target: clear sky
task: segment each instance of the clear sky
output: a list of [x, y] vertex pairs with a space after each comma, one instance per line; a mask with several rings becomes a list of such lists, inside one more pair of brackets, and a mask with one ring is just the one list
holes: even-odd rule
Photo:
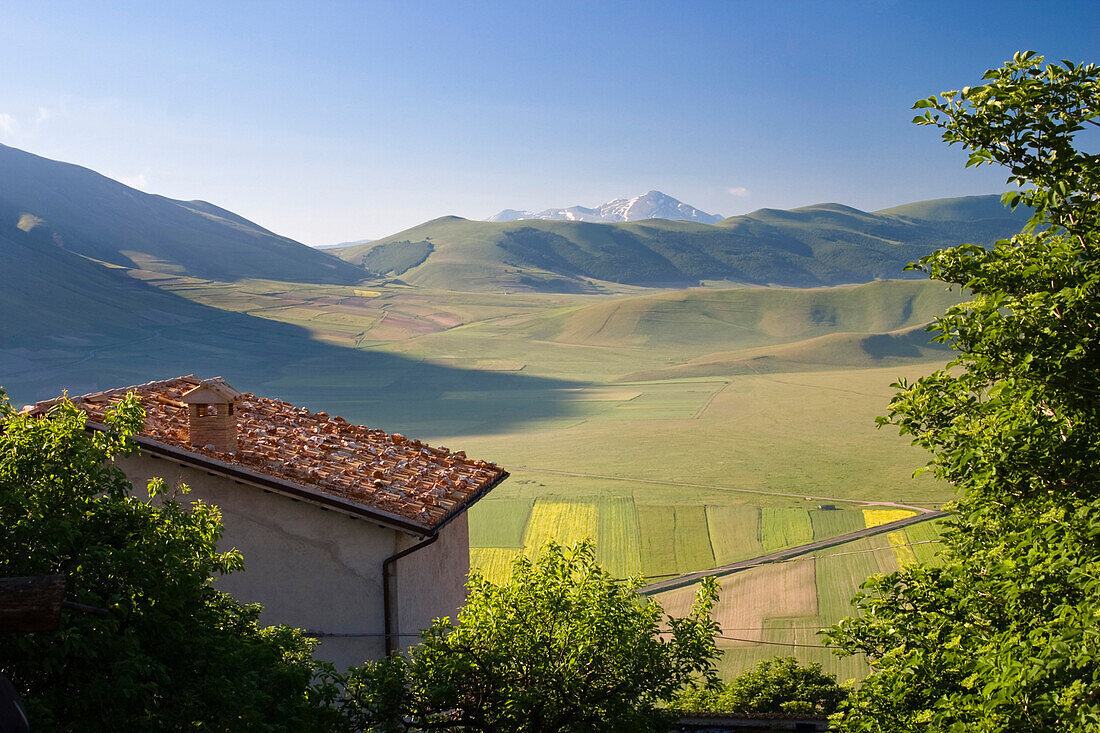
[[709, 212], [725, 215], [835, 201], [870, 210], [921, 199], [1001, 191], [1005, 175], [991, 169], [964, 171], [962, 151], [944, 148], [935, 130], [909, 125], [914, 99], [977, 82], [982, 72], [1024, 49], [1078, 61], [1100, 61], [1100, 2], [993, 2], [689, 2], [319, 2], [5, 2], [0, 5], [0, 142], [49, 157], [85, 165], [138, 188], [176, 198], [208, 200], [310, 245], [380, 237], [444, 214], [483, 219], [501, 209], [588, 205], [658, 189]]

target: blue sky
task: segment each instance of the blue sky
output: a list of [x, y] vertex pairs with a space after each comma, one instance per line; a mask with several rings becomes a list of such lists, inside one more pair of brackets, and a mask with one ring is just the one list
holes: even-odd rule
[[909, 124], [914, 99], [976, 82], [985, 69], [1003, 63], [1015, 50], [1034, 49], [1050, 57], [1100, 62], [1100, 2], [428, 2], [284, 3], [222, 2], [4, 2], [0, 13], [0, 141], [44, 156], [82, 164], [147, 191], [184, 199], [203, 198], [311, 245], [383, 236], [443, 214], [484, 218], [501, 209], [586, 205], [658, 189], [705, 210], [726, 215], [833, 200], [869, 210], [915, 200], [1003, 190], [1004, 174], [992, 169], [963, 170], [963, 152], [945, 148], [934, 130]]

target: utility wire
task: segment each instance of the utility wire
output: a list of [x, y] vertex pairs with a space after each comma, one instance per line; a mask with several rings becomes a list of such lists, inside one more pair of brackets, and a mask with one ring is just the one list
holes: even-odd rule
[[[312, 638], [330, 637], [345, 638], [361, 638], [384, 637], [388, 635], [381, 632], [374, 633], [362, 632], [337, 632], [303, 631], [303, 635]], [[776, 631], [811, 630], [820, 631], [826, 629], [828, 625], [813, 626], [767, 627], [722, 627], [718, 630], [724, 632], [731, 631]], [[412, 637], [419, 637], [420, 633], [394, 633], [387, 636]]]
[[[872, 548], [817, 556], [803, 556], [776, 561], [759, 563], [743, 567], [744, 570], [766, 565], [835, 557], [846, 555], [880, 552], [896, 547], [909, 546], [940, 542], [942, 540], [934, 539], [900, 544], [892, 544], [887, 547]], [[379, 638], [388, 636], [407, 637], [419, 637], [420, 633], [398, 633], [392, 634], [378, 633], [303, 631], [304, 636], [315, 638]], [[810, 648], [832, 648], [822, 645], [791, 643], [749, 639], [720, 635], [715, 638], [751, 643]], [[800, 627], [771, 628], [765, 627], [732, 627], [718, 629], [722, 631], [775, 631], [798, 630], [824, 630], [827, 626], [804, 626]], [[669, 577], [679, 577], [681, 573], [647, 576], [647, 580]], [[627, 578], [615, 578], [614, 582], [626, 582]]]
[[718, 630], [724, 632], [731, 631], [777, 631], [800, 630], [825, 630], [830, 625], [819, 625], [817, 626], [799, 626], [777, 627], [723, 627]]
[[419, 637], [420, 633], [393, 633], [389, 634], [378, 632], [379, 633], [337, 632], [303, 631], [303, 636], [314, 638], [366, 638], [399, 637]]
[[[888, 546], [821, 555], [807, 555], [779, 560], [761, 562], [738, 567], [738, 571], [769, 565], [819, 559], [827, 559], [846, 555], [861, 554], [886, 551], [898, 547], [908, 547], [931, 543], [939, 543], [943, 540], [935, 539], [906, 543], [892, 544]], [[692, 573], [673, 573], [645, 576], [643, 580], [651, 580], [678, 577], [692, 574], [696, 572], [707, 572], [707, 570], [719, 570], [719, 568], [713, 568], [700, 571], [692, 571]], [[613, 582], [626, 582], [630, 578], [614, 578]]]
[[790, 647], [811, 648], [821, 648], [823, 649], [832, 648], [825, 645], [796, 643], [790, 642], [780, 642], [734, 637], [722, 635], [718, 635], [716, 638], [750, 643], [759, 644], [774, 645]]
[[[302, 634], [313, 638], [373, 638], [387, 636], [414, 636], [419, 638], [420, 634], [394, 634], [372, 633], [338, 632], [323, 632], [307, 631]], [[823, 649], [830, 648], [819, 644], [797, 644], [785, 642], [770, 642], [757, 638], [742, 638], [738, 636], [726, 636], [718, 633], [714, 638], [723, 638], [733, 642], [746, 642], [750, 644], [769, 644], [781, 646], [802, 646]], [[745, 626], [730, 628], [719, 628], [719, 631], [792, 631], [796, 630], [811, 631], [824, 631], [825, 626], [789, 626], [785, 628], [770, 628]]]

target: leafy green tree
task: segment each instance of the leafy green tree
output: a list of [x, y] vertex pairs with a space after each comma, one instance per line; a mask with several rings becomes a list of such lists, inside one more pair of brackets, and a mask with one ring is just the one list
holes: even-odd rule
[[1100, 157], [1080, 148], [1094, 142], [1100, 107], [1100, 72], [1095, 65], [1050, 64], [1032, 53], [1023, 53], [1001, 68], [986, 72], [983, 84], [919, 101], [917, 123], [941, 127], [944, 140], [970, 150], [968, 165], [1005, 165], [1018, 189], [1004, 196], [1009, 206], [1029, 205], [1035, 213], [1026, 231], [987, 250], [967, 244], [934, 253], [915, 266], [933, 278], [966, 288], [974, 299], [948, 310], [932, 327], [938, 337], [957, 352], [950, 366], [912, 384], [902, 382], [882, 424], [894, 424], [933, 454], [926, 470], [958, 488], [940, 567], [915, 566], [869, 581], [855, 601], [863, 614], [833, 628], [830, 640], [846, 653], [866, 653], [874, 671], [836, 718], [840, 731], [1036, 731], [1100, 729], [1100, 299]]
[[849, 691], [846, 687], [839, 685], [834, 677], [822, 671], [821, 664], [800, 665], [794, 656], [761, 661], [755, 667], [720, 685], [708, 687], [693, 687], [678, 695], [673, 704], [677, 709], [687, 712], [705, 712], [751, 714], [805, 714], [820, 715], [833, 713]]
[[678, 691], [698, 681], [715, 682], [716, 626], [709, 613], [717, 599], [717, 585], [712, 578], [702, 584], [690, 613], [682, 618], [664, 617], [666, 634], [660, 635], [663, 610], [656, 601], [639, 599], [634, 582], [619, 583], [597, 564], [592, 543], [581, 543], [569, 550], [550, 543], [535, 561], [517, 560], [510, 583], [496, 585], [474, 574], [468, 584], [469, 596], [455, 623], [437, 619], [407, 660], [397, 657], [353, 671], [346, 683], [351, 717], [359, 728], [383, 731], [436, 729], [528, 733], [628, 732], [667, 731], [671, 715], [665, 706]]
[[312, 689], [311, 642], [287, 627], [261, 627], [257, 622], [259, 606], [243, 605], [209, 585], [209, 578], [241, 567], [240, 554], [215, 550], [222, 528], [217, 508], [196, 501], [186, 508], [172, 497], [151, 498], [165, 489], [162, 481], [151, 482], [149, 500], [133, 497], [131, 483], [109, 459], [133, 449], [129, 437], [142, 428], [143, 411], [133, 394], [107, 413], [108, 431], [87, 434], [84, 414], [64, 401], [45, 420], [17, 414], [0, 390], [0, 576], [65, 575], [67, 599], [108, 611], [106, 616], [63, 611], [59, 628], [50, 632], [0, 634], [0, 668], [25, 698], [34, 730], [129, 731], [204, 728], [259, 731], [324, 729], [331, 717], [319, 690]]

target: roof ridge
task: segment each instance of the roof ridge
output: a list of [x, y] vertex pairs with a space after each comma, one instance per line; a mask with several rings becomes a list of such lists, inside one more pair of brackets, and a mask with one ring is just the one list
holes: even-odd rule
[[[434, 447], [420, 440], [355, 423], [282, 400], [234, 390], [238, 395], [235, 410], [239, 420], [237, 450], [232, 454], [189, 445], [189, 424], [182, 395], [202, 388], [204, 381], [189, 375], [69, 398], [72, 403], [87, 414], [89, 422], [99, 426], [110, 400], [133, 391], [139, 395], [147, 417], [140, 437], [202, 460], [214, 459], [223, 465], [238, 466], [245, 472], [263, 474], [299, 486], [302, 490], [377, 509], [388, 515], [398, 515], [430, 529], [440, 526], [469, 506], [506, 477], [508, 473], [492, 462], [468, 458], [464, 451], [452, 451], [444, 446]], [[37, 403], [32, 412], [42, 416], [60, 400]]]

